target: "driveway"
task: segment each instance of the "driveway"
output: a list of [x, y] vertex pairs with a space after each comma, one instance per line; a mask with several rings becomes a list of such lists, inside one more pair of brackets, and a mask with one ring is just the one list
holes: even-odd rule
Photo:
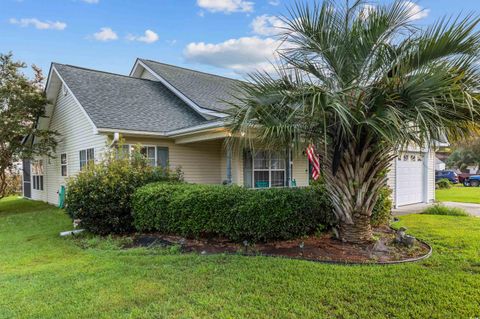
[[[393, 210], [393, 216], [400, 216], [410, 214], [419, 213], [429, 206], [434, 205], [432, 204], [419, 203], [421, 204], [416, 204], [404, 206]], [[480, 204], [467, 203], [453, 202], [440, 202], [444, 205], [450, 207], [455, 207], [463, 209], [468, 213], [473, 216], [480, 217]]]

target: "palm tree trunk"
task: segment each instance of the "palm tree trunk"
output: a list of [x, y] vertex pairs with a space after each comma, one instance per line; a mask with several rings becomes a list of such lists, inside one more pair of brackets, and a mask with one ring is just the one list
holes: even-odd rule
[[353, 243], [364, 243], [372, 240], [372, 229], [370, 223], [371, 214], [378, 198], [379, 190], [386, 185], [387, 178], [386, 173], [394, 156], [392, 151], [369, 143], [364, 143], [360, 146], [353, 142], [345, 149], [342, 154], [339, 167], [337, 171], [333, 172], [332, 168], [331, 155], [326, 158], [325, 169], [326, 187], [331, 199], [339, 225], [339, 233], [341, 240]]

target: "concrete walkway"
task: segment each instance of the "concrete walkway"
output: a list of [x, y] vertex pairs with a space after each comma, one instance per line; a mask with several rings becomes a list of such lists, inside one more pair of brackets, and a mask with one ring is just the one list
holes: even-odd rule
[[[419, 213], [429, 206], [434, 205], [432, 204], [419, 203], [421, 204], [416, 204], [404, 206], [393, 210], [393, 216], [401, 216], [403, 215]], [[465, 210], [465, 211], [473, 216], [480, 217], [480, 204], [467, 203], [453, 202], [442, 202], [439, 203], [449, 207], [457, 207]]]

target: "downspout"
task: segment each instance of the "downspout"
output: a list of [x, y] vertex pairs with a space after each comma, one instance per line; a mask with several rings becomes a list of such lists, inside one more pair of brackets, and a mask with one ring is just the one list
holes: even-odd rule
[[120, 138], [120, 134], [118, 132], [114, 132], [113, 139], [110, 145], [110, 148], [116, 145], [118, 142]]

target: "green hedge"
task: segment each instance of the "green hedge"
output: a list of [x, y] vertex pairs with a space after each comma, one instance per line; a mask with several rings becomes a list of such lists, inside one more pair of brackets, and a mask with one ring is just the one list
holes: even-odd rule
[[252, 190], [237, 186], [155, 183], [140, 188], [134, 193], [132, 205], [133, 209], [134, 225], [138, 231], [156, 231], [166, 234], [174, 234], [189, 237], [221, 236], [236, 241], [246, 240], [261, 241], [297, 238], [314, 232], [324, 225], [332, 223], [332, 211], [324, 190], [321, 186], [302, 188], [285, 188]]
[[81, 219], [80, 226], [93, 233], [103, 235], [114, 233], [126, 233], [134, 230], [131, 212], [131, 197], [137, 188], [153, 182], [164, 181], [177, 181], [182, 177], [180, 172], [173, 173], [167, 170], [159, 169], [148, 166], [145, 159], [135, 155], [130, 159], [118, 158], [114, 155], [110, 155], [105, 160], [99, 163], [86, 166], [76, 177], [69, 179], [67, 186], [66, 199], [66, 210], [72, 219]]

